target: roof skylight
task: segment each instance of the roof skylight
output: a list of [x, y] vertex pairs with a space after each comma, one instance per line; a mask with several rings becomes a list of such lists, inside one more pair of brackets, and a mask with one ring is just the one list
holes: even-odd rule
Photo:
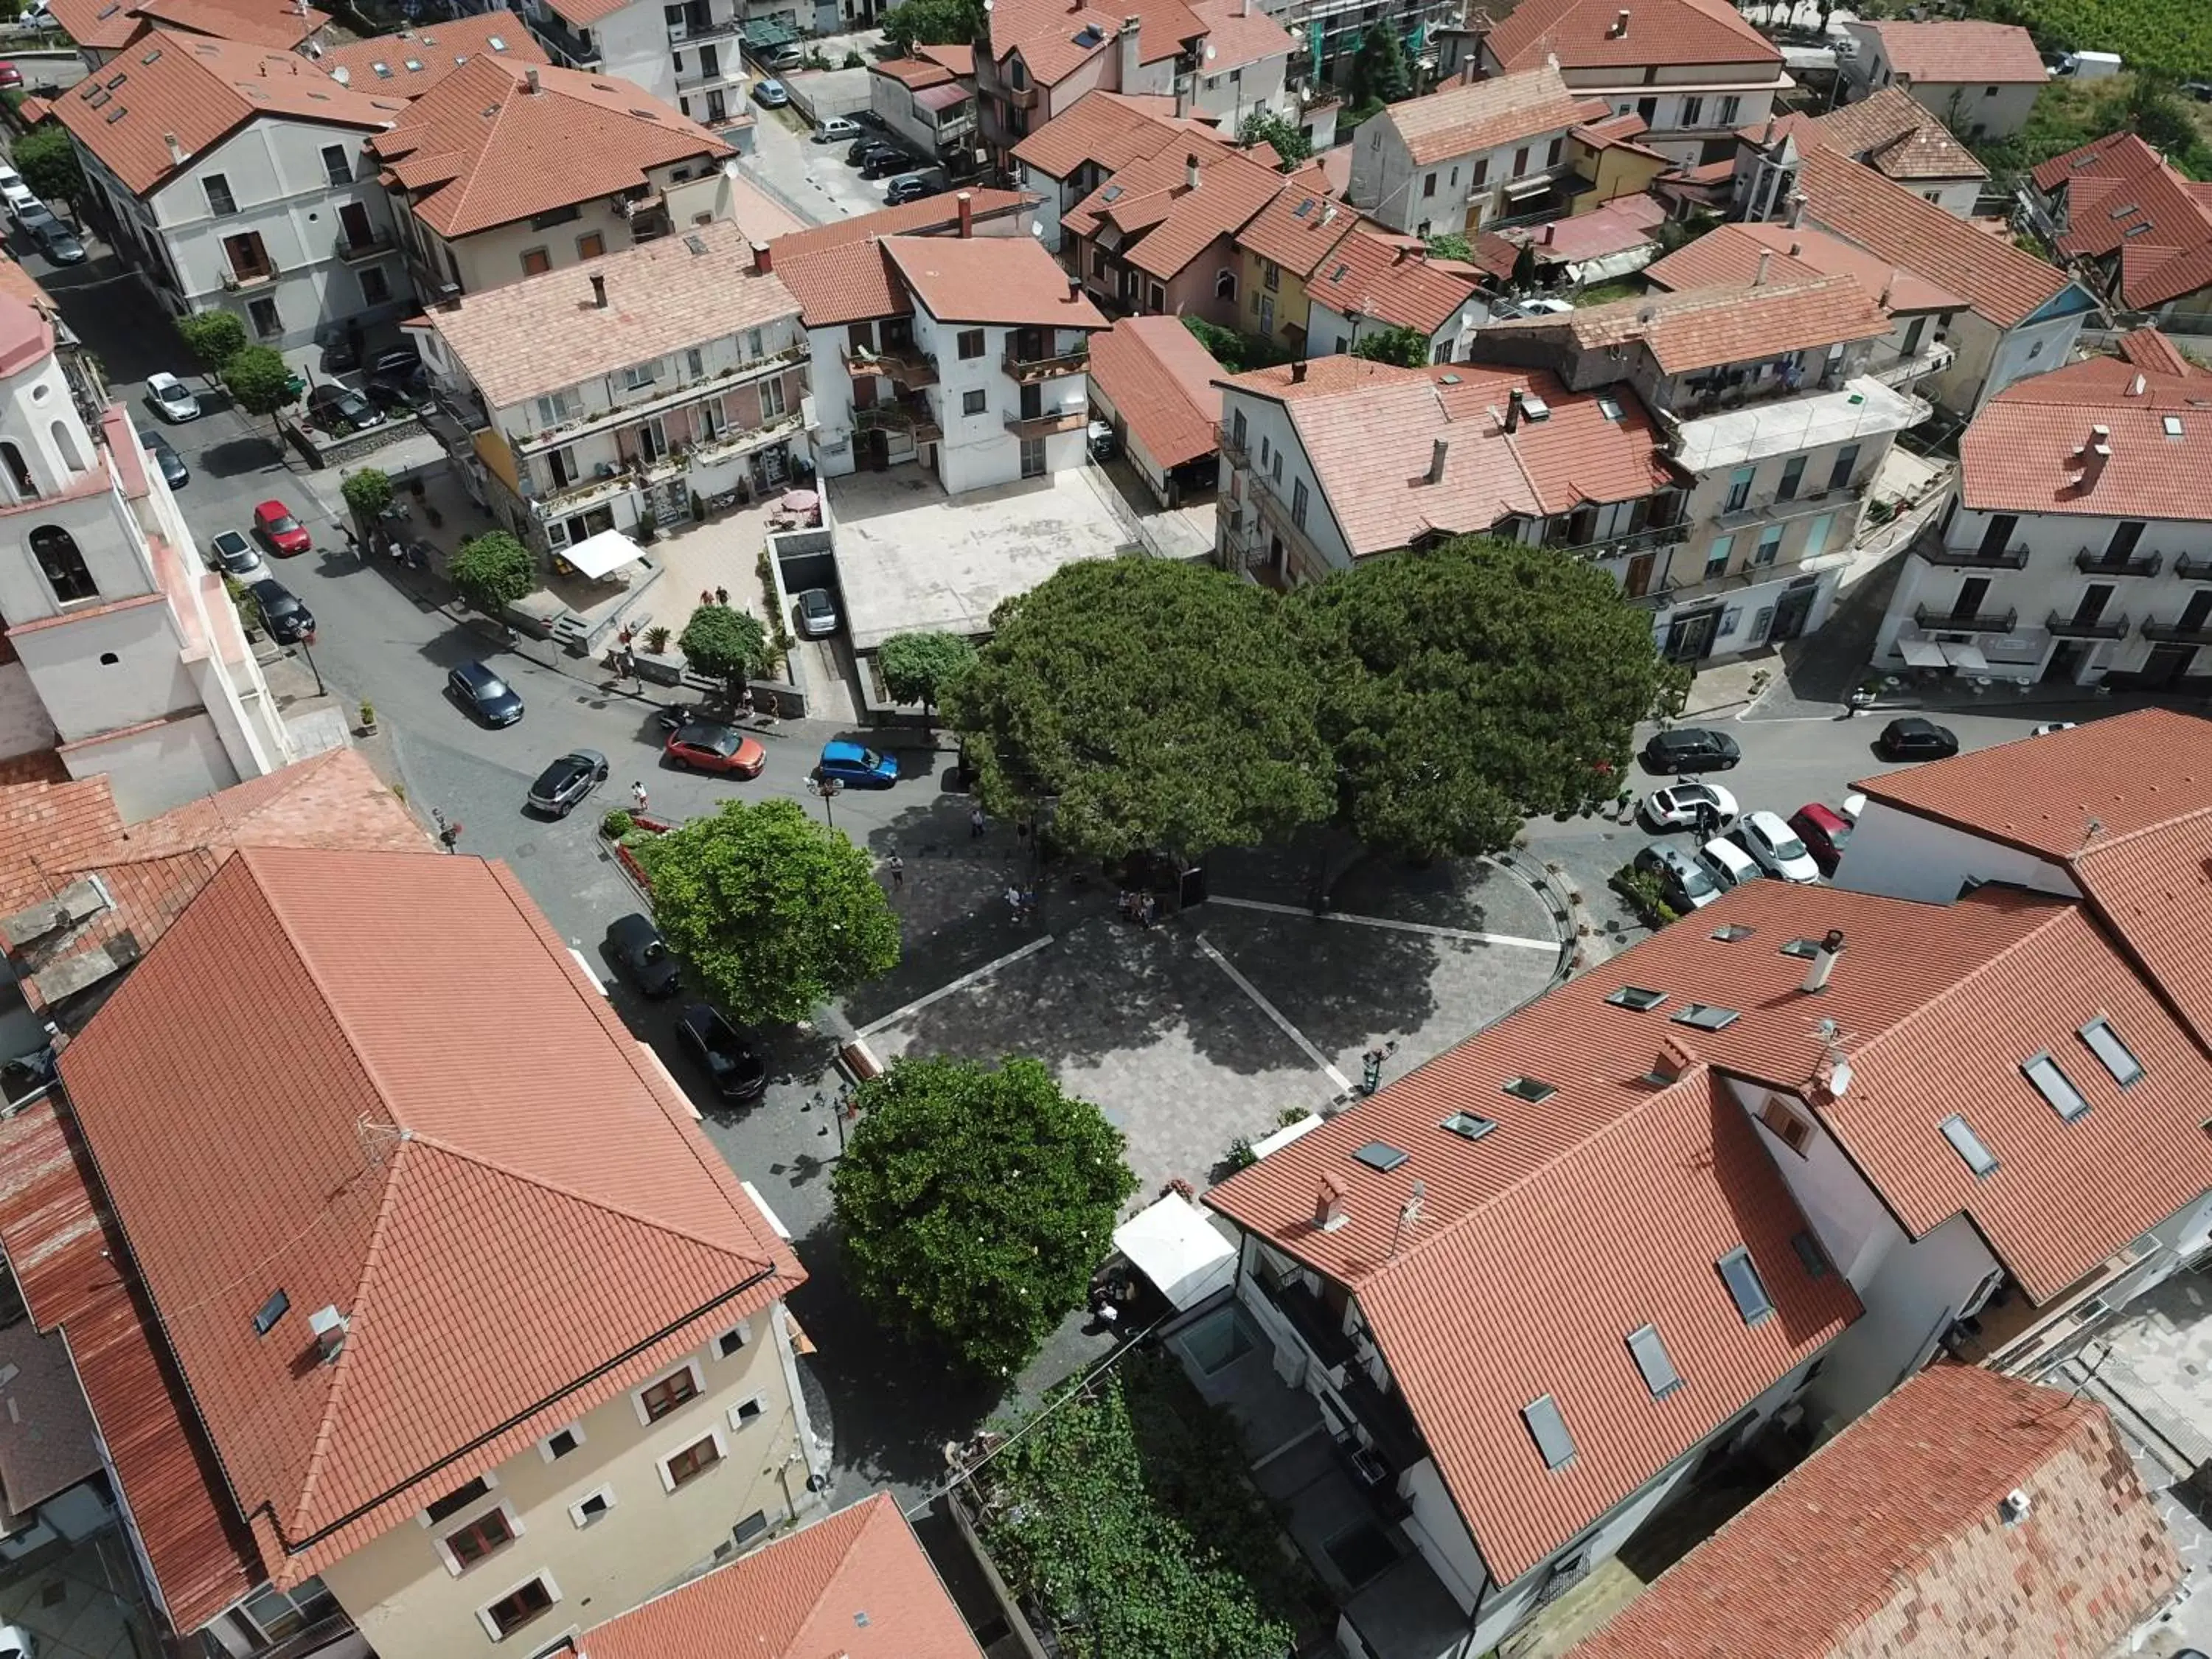
[[1801, 959], [1811, 959], [1819, 954], [1820, 942], [1813, 939], [1800, 938], [1793, 939], [1779, 947], [1778, 954]]
[[289, 1295], [281, 1288], [272, 1293], [256, 1312], [252, 1321], [257, 1336], [266, 1336], [289, 1309]]
[[1954, 1114], [1943, 1120], [1940, 1126], [1942, 1134], [1972, 1171], [1978, 1177], [1984, 1177], [1998, 1167], [1998, 1160], [1980, 1139], [1961, 1115]]
[[1557, 1470], [1572, 1461], [1575, 1455], [1574, 1444], [1554, 1398], [1547, 1393], [1522, 1407], [1522, 1418], [1548, 1469]]
[[1534, 1078], [1517, 1076], [1506, 1081], [1502, 1086], [1503, 1092], [1529, 1103], [1540, 1103], [1556, 1092], [1556, 1087]]
[[2185, 428], [2181, 417], [2172, 415], [2167, 415], [2161, 417], [2161, 421], [2164, 434], [2169, 437], [2178, 437], [2185, 435]]
[[2081, 1027], [2078, 1036], [2117, 1082], [2124, 1088], [2143, 1075], [2143, 1066], [2104, 1016], [2100, 1016]]
[[1622, 404], [1615, 397], [1601, 393], [1597, 397], [1596, 403], [1600, 412], [1606, 420], [1618, 423], [1624, 420], [1624, 413]]
[[1774, 1309], [1747, 1249], [1740, 1248], [1720, 1258], [1715, 1267], [1745, 1324], [1756, 1325], [1770, 1316]]
[[1662, 1398], [1680, 1386], [1681, 1380], [1655, 1327], [1648, 1324], [1628, 1334], [1625, 1342], [1652, 1397]]
[[1737, 1010], [1692, 1002], [1671, 1016], [1672, 1021], [1704, 1030], [1717, 1031], [1723, 1030], [1741, 1017]]
[[2089, 1103], [2047, 1052], [2034, 1055], [2021, 1064], [2021, 1071], [2063, 1120], [2069, 1123], [2088, 1112]]
[[1408, 1155], [1396, 1147], [1378, 1140], [1367, 1143], [1352, 1154], [1355, 1160], [1377, 1170], [1386, 1172], [1395, 1169], [1407, 1161]]
[[1471, 1142], [1479, 1139], [1498, 1127], [1494, 1120], [1466, 1111], [1455, 1111], [1442, 1121], [1439, 1127]]
[[1666, 1001], [1668, 994], [1663, 991], [1632, 985], [1622, 985], [1604, 999], [1607, 1003], [1642, 1012], [1656, 1008]]
[[1709, 937], [1716, 941], [1732, 944], [1752, 937], [1757, 930], [1750, 925], [1730, 922], [1712, 929]]

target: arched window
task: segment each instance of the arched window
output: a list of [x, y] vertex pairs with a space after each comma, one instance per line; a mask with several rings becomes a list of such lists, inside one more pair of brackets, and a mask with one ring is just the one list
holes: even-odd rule
[[9, 481], [17, 496], [27, 499], [37, 496], [40, 491], [19, 447], [12, 441], [0, 441], [0, 462], [4, 464]]
[[32, 531], [28, 538], [29, 548], [59, 601], [66, 603], [97, 597], [98, 589], [72, 536], [64, 528], [45, 525]]
[[1214, 291], [1216, 299], [1233, 302], [1237, 296], [1237, 279], [1234, 272], [1225, 268], [1218, 272]]
[[58, 418], [52, 422], [50, 431], [56, 451], [66, 468], [73, 474], [85, 471], [87, 465], [76, 436], [66, 422]]

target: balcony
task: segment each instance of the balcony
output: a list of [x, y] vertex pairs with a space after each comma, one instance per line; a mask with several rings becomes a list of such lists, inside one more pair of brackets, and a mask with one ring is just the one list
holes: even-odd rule
[[1294, 1277], [1281, 1284], [1271, 1283], [1263, 1273], [1253, 1279], [1273, 1305], [1283, 1315], [1319, 1367], [1332, 1376], [1352, 1365], [1355, 1358], [1352, 1340], [1342, 1329], [1342, 1316], [1332, 1310], [1299, 1279]]
[[674, 76], [678, 84], [687, 88], [721, 85], [741, 77], [746, 71], [736, 51], [725, 56], [718, 52], [716, 64], [710, 69], [704, 61], [704, 53], [695, 52], [687, 58], [684, 67]]
[[1372, 1440], [1374, 1450], [1389, 1465], [1392, 1474], [1400, 1474], [1425, 1460], [1428, 1452], [1401, 1395], [1376, 1385], [1363, 1364], [1356, 1361], [1347, 1367], [1340, 1394], [1360, 1425]]
[[380, 258], [392, 253], [396, 245], [393, 236], [387, 231], [377, 231], [364, 238], [352, 238], [341, 232], [334, 240], [334, 255], [342, 261], [351, 263]]
[[1036, 108], [1039, 99], [1038, 88], [1033, 83], [1018, 89], [1008, 86], [1004, 91], [1005, 99], [1012, 108], [1024, 111]]
[[532, 18], [528, 26], [556, 63], [580, 68], [596, 67], [600, 60], [600, 49], [588, 30], [578, 31], [568, 27], [549, 10], [542, 10]]
[[2115, 560], [2085, 547], [2077, 551], [2075, 561], [2077, 570], [2084, 574], [2123, 576], [2157, 576], [2164, 565], [2164, 554], [2158, 552], [2141, 553]]
[[1942, 371], [1948, 367], [1954, 359], [1955, 352], [1948, 344], [1938, 342], [1924, 351], [1910, 357], [1901, 359], [1886, 367], [1868, 371], [1873, 379], [1887, 386], [1897, 387]]
[[936, 384], [939, 377], [936, 357], [908, 346], [896, 347], [880, 352], [849, 344], [841, 347], [841, 356], [849, 375], [858, 379], [886, 378], [902, 389], [917, 390]]
[[1087, 422], [1087, 409], [1073, 409], [1045, 411], [1031, 417], [1012, 413], [1005, 417], [1005, 427], [1020, 439], [1037, 439], [1081, 429]]
[[914, 409], [895, 404], [854, 410], [855, 431], [896, 431], [909, 434], [917, 444], [940, 441], [942, 430], [927, 408]]
[[2212, 580], [2212, 556], [2200, 556], [2193, 555], [2182, 555], [2175, 561], [2176, 574], [2183, 579], [2191, 580]]
[[2053, 611], [2047, 618], [2046, 629], [2055, 638], [2115, 641], [2125, 638], [2131, 628], [2130, 619], [2124, 615], [2118, 617], [2087, 620], [2069, 617]]
[[1925, 633], [2011, 633], [2017, 628], [2017, 611], [1957, 614], [1930, 606], [1919, 606], [1914, 612], [1916, 624]]
[[1215, 428], [1218, 447], [1222, 457], [1235, 467], [1248, 468], [1249, 465], [1249, 454], [1245, 444], [1237, 440], [1232, 434], [1232, 428], [1217, 422]]
[[742, 31], [744, 21], [742, 15], [734, 15], [727, 19], [700, 24], [674, 23], [666, 25], [666, 36], [671, 46], [678, 47], [736, 36]]
[[636, 479], [630, 469], [608, 463], [605, 471], [533, 494], [524, 492], [542, 517], [568, 516], [631, 492], [636, 487]]
[[2194, 646], [2212, 645], [2212, 621], [2187, 626], [2180, 623], [2166, 623], [2147, 621], [2141, 627], [2142, 636], [2154, 642], [2185, 644]]
[[1713, 521], [1717, 530], [1731, 532], [1753, 525], [1787, 521], [1818, 514], [1836, 512], [1856, 502], [1863, 495], [1871, 480], [1863, 483], [1817, 489], [1787, 497], [1778, 495], [1767, 496], [1735, 510], [1717, 514]]
[[278, 281], [280, 272], [271, 264], [240, 270], [234, 267], [224, 270], [220, 275], [221, 284], [225, 289], [233, 292], [250, 292], [272, 285]]
[[1692, 526], [1686, 520], [1668, 525], [1646, 526], [1641, 529], [1580, 544], [1546, 541], [1545, 547], [1574, 555], [1599, 560], [1632, 556], [1637, 553], [1681, 544], [1688, 539]]
[[1071, 352], [1038, 358], [1020, 358], [1010, 349], [1002, 358], [1002, 371], [1018, 382], [1025, 384], [1085, 372], [1088, 362], [1088, 348], [1086, 344]]
[[1978, 546], [1957, 550], [1937, 544], [1913, 550], [1929, 563], [1940, 568], [1971, 569], [1997, 569], [2016, 571], [2027, 567], [2031, 553], [2025, 544], [1988, 553]]

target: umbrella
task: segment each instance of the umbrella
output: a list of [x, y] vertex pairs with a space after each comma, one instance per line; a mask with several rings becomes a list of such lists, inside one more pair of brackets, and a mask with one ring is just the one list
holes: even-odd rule
[[779, 505], [782, 509], [795, 513], [812, 513], [819, 504], [816, 492], [804, 489], [793, 489], [786, 492], [780, 500]]

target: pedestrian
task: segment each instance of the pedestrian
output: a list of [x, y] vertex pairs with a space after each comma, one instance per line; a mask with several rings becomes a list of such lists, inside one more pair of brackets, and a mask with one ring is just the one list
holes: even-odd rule
[[1021, 915], [1023, 895], [1018, 886], [1011, 884], [1005, 890], [1003, 896], [1018, 918]]
[[1152, 893], [1146, 891], [1140, 900], [1140, 921], [1143, 927], [1148, 930], [1155, 925], [1158, 915], [1158, 900]]
[[715, 604], [726, 608], [730, 603], [728, 591], [726, 587], [718, 586], [714, 591]]
[[889, 866], [894, 894], [902, 890], [905, 871], [902, 857], [896, 851], [890, 856]]
[[978, 805], [971, 808], [969, 821], [971, 840], [981, 838], [986, 832], [987, 818], [982, 808]]
[[647, 806], [648, 794], [647, 787], [641, 781], [634, 781], [631, 790], [635, 812], [645, 813]]
[[710, 606], [714, 604], [714, 597], [713, 592], [709, 590], [702, 590], [700, 598], [700, 604], [702, 607]]

